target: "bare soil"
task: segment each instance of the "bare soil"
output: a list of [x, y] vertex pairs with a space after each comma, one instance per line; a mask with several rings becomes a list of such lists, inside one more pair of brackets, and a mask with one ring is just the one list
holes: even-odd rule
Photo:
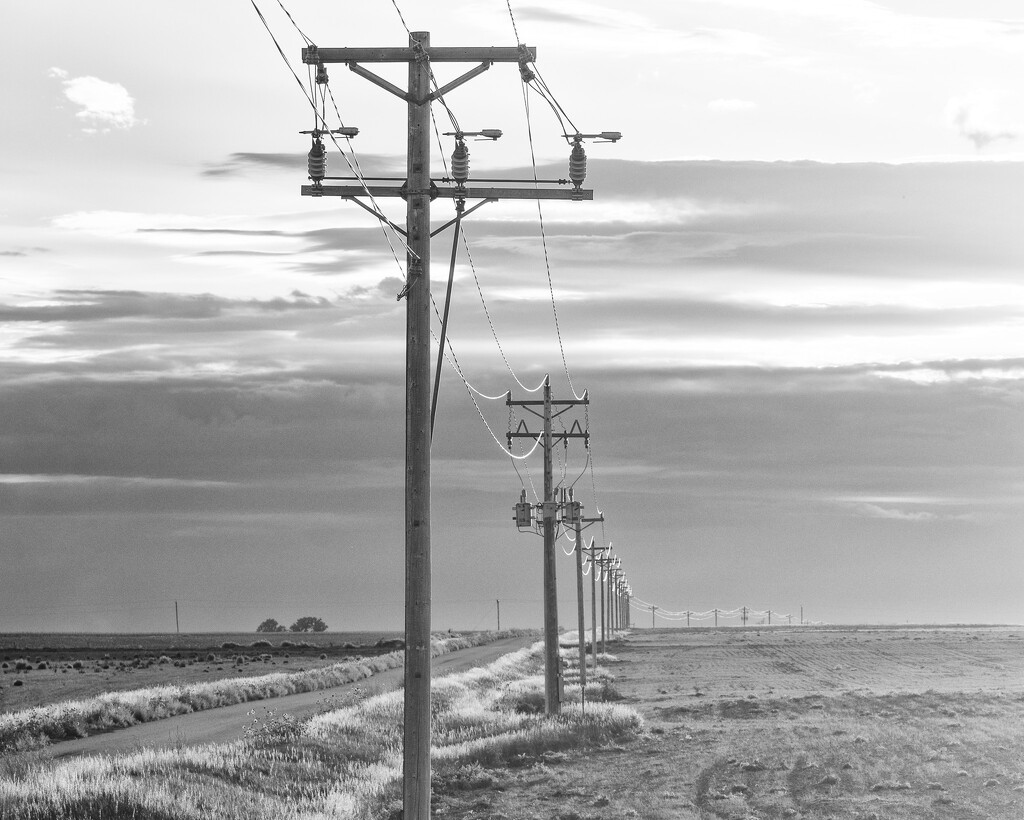
[[633, 740], [598, 749], [543, 755], [506, 769], [442, 774], [434, 783], [434, 816], [441, 818], [490, 818], [494, 820], [602, 820], [614, 818], [761, 820], [769, 818], [831, 818], [851, 820], [1023, 818], [1024, 814], [1024, 629], [1018, 627], [784, 628], [638, 630], [609, 646], [619, 661], [609, 664], [624, 702], [642, 712], [647, 729]]
[[399, 633], [323, 633], [229, 633], [139, 634], [135, 635], [14, 633], [0, 634], [0, 713], [114, 692], [171, 684], [184, 684], [317, 668], [357, 657], [366, 657], [391, 652], [402, 645]]

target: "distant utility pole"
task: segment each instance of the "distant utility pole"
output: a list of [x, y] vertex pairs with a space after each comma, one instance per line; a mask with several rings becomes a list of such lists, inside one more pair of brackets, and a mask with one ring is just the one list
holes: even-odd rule
[[[362, 48], [320, 48], [311, 45], [302, 50], [303, 63], [317, 67], [317, 84], [327, 84], [326, 64], [346, 63], [350, 70], [407, 103], [407, 175], [402, 185], [367, 185], [361, 177], [355, 185], [323, 185], [326, 173], [323, 137], [338, 133], [350, 137], [357, 129], [329, 130], [321, 113], [312, 132], [313, 145], [309, 159], [311, 185], [301, 186], [303, 196], [335, 196], [352, 200], [404, 235], [407, 246], [407, 277], [403, 294], [407, 301], [406, 347], [405, 506], [405, 693], [403, 770], [404, 774], [403, 813], [405, 820], [428, 820], [430, 816], [430, 635], [431, 611], [430, 512], [431, 377], [430, 366], [430, 203], [435, 197], [450, 198], [457, 202], [456, 231], [463, 215], [461, 205], [469, 197], [491, 202], [502, 198], [582, 200], [593, 199], [593, 192], [581, 189], [583, 177], [576, 173], [572, 189], [510, 188], [467, 188], [468, 158], [459, 165], [464, 174], [454, 187], [435, 186], [430, 174], [431, 103], [490, 68], [496, 62], [519, 64], [524, 82], [536, 57], [535, 49], [521, 45], [512, 48], [431, 47], [429, 31], [410, 32], [408, 47]], [[361, 197], [399, 197], [406, 200], [406, 230], [402, 231], [374, 206], [363, 204]], [[432, 91], [432, 63], [480, 63], [463, 75]], [[367, 69], [365, 63], [405, 63], [408, 67], [408, 84], [405, 90]], [[465, 151], [464, 132], [456, 132], [457, 150]], [[586, 135], [577, 134], [574, 142], [579, 146]]]
[[[596, 588], [598, 567], [597, 560], [597, 553], [604, 550], [604, 548], [599, 549], [595, 546], [594, 539], [591, 539], [590, 547], [586, 548], [591, 569], [591, 651], [592, 661], [596, 668], [597, 658], [597, 590]], [[596, 520], [603, 520], [603, 514], [602, 516]], [[595, 519], [585, 519], [591, 521]]]
[[496, 600], [497, 616], [497, 631], [499, 632], [501, 631], [500, 610], [500, 599]]
[[743, 626], [747, 626], [747, 607], [743, 605], [742, 610], [742, 622]]
[[656, 609], [659, 607], [652, 605], [651, 609], [652, 619], [652, 629], [656, 628], [655, 627], [655, 617]]
[[601, 572], [600, 586], [599, 595], [601, 603], [601, 635], [600, 639], [601, 643], [601, 653], [606, 652], [606, 625], [607, 621], [606, 610], [606, 605], [609, 570], [611, 563], [616, 559], [612, 559], [609, 548], [605, 548], [604, 554], [595, 560], [595, 563]]
[[[556, 400], [551, 399], [550, 378], [545, 376], [542, 400], [513, 401], [509, 392], [506, 397], [507, 407], [520, 407], [544, 420], [542, 432], [530, 432], [525, 420], [521, 420], [516, 430], [508, 430], [507, 441], [510, 450], [513, 438], [527, 438], [539, 441], [543, 450], [544, 494], [541, 506], [543, 539], [544, 595], [545, 687], [546, 714], [553, 715], [561, 713], [562, 679], [558, 643], [558, 629], [555, 534], [559, 506], [554, 496], [552, 449], [555, 442], [567, 443], [569, 438], [582, 438], [589, 447], [589, 432], [582, 429], [577, 419], [570, 428], [556, 434], [552, 432], [552, 420], [574, 407], [590, 403], [586, 390], [582, 399]], [[539, 413], [535, 407], [543, 408]]]
[[178, 603], [179, 602], [175, 601], [175, 614], [176, 630], [176, 634], [180, 634], [179, 618]]

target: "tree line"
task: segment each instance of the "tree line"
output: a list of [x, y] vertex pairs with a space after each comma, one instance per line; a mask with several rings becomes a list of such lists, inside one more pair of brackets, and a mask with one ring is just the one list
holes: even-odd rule
[[328, 626], [322, 619], [312, 616], [302, 616], [295, 621], [290, 627], [286, 627], [273, 618], [268, 618], [261, 623], [256, 629], [257, 632], [266, 633], [275, 633], [288, 631], [295, 632], [323, 632], [327, 630]]

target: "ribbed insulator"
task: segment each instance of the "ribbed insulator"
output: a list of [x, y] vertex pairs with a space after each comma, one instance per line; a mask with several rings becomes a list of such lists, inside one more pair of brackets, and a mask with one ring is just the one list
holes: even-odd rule
[[315, 182], [321, 182], [326, 175], [327, 159], [323, 144], [318, 140], [313, 143], [307, 158], [308, 170], [308, 177]]
[[315, 80], [317, 84], [327, 84], [329, 81], [328, 74], [326, 68], [323, 64], [319, 64], [317, 68], [316, 76]]
[[460, 140], [457, 144], [451, 158], [451, 175], [457, 184], [461, 186], [465, 184], [469, 177], [469, 152], [465, 143]]
[[578, 142], [574, 144], [569, 161], [569, 178], [576, 188], [579, 188], [585, 180], [587, 171], [587, 158], [582, 143]]

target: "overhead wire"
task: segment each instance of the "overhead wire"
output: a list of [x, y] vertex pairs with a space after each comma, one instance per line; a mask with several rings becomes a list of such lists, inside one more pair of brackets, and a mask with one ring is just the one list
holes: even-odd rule
[[[356, 176], [370, 200], [378, 210], [375, 199], [370, 192], [362, 175], [352, 163], [331, 130], [326, 120], [317, 107], [315, 98], [309, 94], [285, 53], [264, 15], [255, 1], [250, 0], [251, 4], [272, 40], [279, 54], [286, 65], [313, 111], [318, 123], [324, 126], [325, 132], [344, 159], [352, 172]], [[386, 228], [385, 224], [380, 222], [381, 228], [397, 264], [401, 267], [401, 263], [391, 237]], [[413, 257], [419, 257], [401, 237], [397, 236], [398, 241]], [[308, 43], [312, 44], [292, 20], [296, 29]], [[278, 0], [279, 5], [284, 5]]]

